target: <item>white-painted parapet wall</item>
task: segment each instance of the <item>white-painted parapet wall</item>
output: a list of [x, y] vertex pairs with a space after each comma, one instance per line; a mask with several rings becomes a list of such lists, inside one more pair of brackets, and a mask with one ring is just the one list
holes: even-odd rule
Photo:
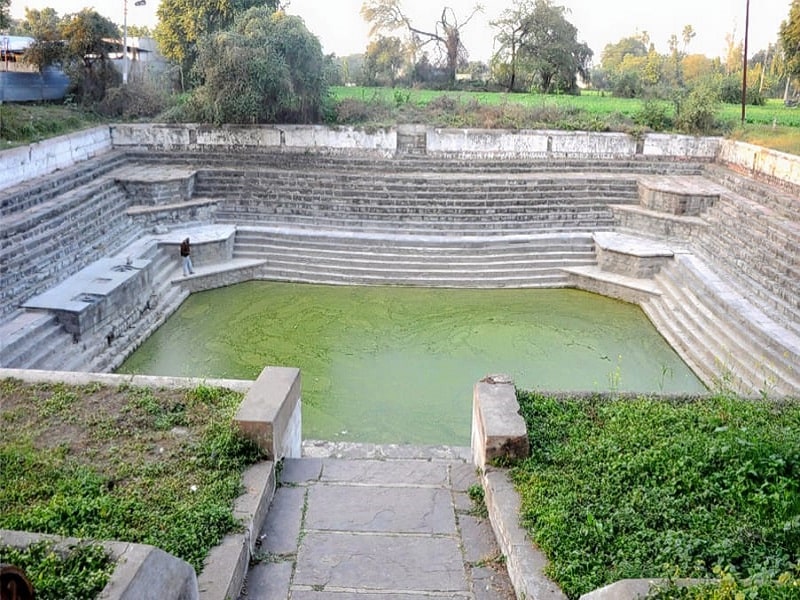
[[718, 151], [721, 138], [688, 136], [675, 134], [649, 134], [638, 139], [623, 133], [613, 133], [537, 130], [438, 129], [432, 128], [427, 131], [427, 154], [432, 155], [491, 158], [537, 157], [555, 156], [560, 157], [597, 157], [624, 158], [639, 155], [672, 157], [692, 159], [714, 159]]
[[747, 143], [723, 139], [717, 159], [722, 164], [751, 176], [775, 183], [786, 183], [800, 187], [800, 156], [780, 152]]
[[314, 151], [333, 153], [375, 153], [386, 156], [393, 155], [397, 147], [397, 134], [395, 129], [382, 129], [367, 131], [351, 127], [332, 127], [317, 125], [210, 126], [195, 124], [123, 124], [111, 126], [111, 134], [114, 147], [135, 149], [194, 150], [206, 150], [240, 148], [270, 148], [301, 152]]
[[72, 165], [99, 155], [112, 149], [111, 135], [108, 126], [101, 126], [61, 136], [0, 152], [0, 189], [5, 189], [18, 184]]

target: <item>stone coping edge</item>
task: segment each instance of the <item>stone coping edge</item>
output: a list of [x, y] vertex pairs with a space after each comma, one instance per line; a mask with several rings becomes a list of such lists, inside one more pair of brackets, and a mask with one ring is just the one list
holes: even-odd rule
[[544, 554], [535, 546], [519, 523], [520, 508], [521, 504], [518, 493], [504, 470], [491, 468], [481, 471], [481, 480], [485, 493], [484, 497], [492, 527], [506, 561], [506, 568], [517, 597], [541, 600], [568, 600], [561, 588], [543, 573], [548, 563]]
[[0, 378], [13, 378], [32, 383], [64, 383], [70, 385], [84, 385], [92, 383], [100, 383], [112, 386], [129, 385], [143, 387], [173, 389], [189, 389], [201, 385], [225, 388], [238, 392], [247, 393], [254, 381], [242, 380], [188, 377], [153, 376], [139, 375], [40, 370], [0, 368]]

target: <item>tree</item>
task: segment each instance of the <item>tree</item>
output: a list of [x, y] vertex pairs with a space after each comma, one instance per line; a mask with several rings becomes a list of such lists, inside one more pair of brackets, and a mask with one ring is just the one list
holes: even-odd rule
[[638, 37], [629, 36], [621, 39], [615, 43], [610, 43], [606, 45], [601, 55], [601, 65], [603, 69], [612, 72], [616, 72], [619, 68], [626, 56], [645, 57], [648, 53], [648, 49], [644, 42]]
[[387, 85], [393, 87], [403, 67], [406, 63], [406, 52], [401, 39], [393, 36], [389, 37], [379, 36], [378, 38], [370, 42], [367, 48], [363, 70], [364, 80], [372, 85]]
[[796, 77], [800, 77], [800, 0], [793, 0], [787, 20], [783, 21], [780, 27], [780, 39], [784, 54], [785, 68], [787, 75], [787, 81], [784, 95], [784, 99], [788, 100], [790, 80]]
[[484, 10], [477, 4], [466, 19], [460, 23], [455, 13], [450, 7], [445, 6], [431, 31], [427, 31], [414, 26], [401, 8], [400, 0], [366, 0], [361, 9], [361, 15], [371, 26], [369, 34], [373, 36], [382, 31], [394, 31], [401, 28], [406, 28], [410, 34], [415, 48], [419, 49], [432, 43], [443, 56], [449, 82], [453, 86], [459, 62], [466, 61], [467, 53], [461, 41], [461, 32], [478, 12]]
[[325, 78], [325, 59], [318, 39], [309, 32], [300, 18], [261, 6], [252, 8], [238, 16], [231, 27], [202, 37], [199, 41], [197, 58], [194, 69], [199, 84], [192, 97], [190, 110], [195, 112], [192, 116], [207, 122], [224, 123], [312, 122], [319, 119], [327, 90]]
[[64, 57], [64, 46], [61, 33], [62, 21], [57, 12], [51, 8], [46, 8], [39, 10], [25, 8], [25, 18], [20, 24], [20, 29], [24, 34], [34, 38], [34, 42], [26, 49], [24, 57], [25, 61], [36, 66], [40, 72], [45, 67], [61, 61]]
[[87, 104], [99, 101], [104, 97], [107, 89], [119, 76], [108, 58], [108, 46], [104, 38], [119, 39], [119, 30], [115, 24], [92, 9], [84, 9], [80, 12], [66, 17], [60, 31], [65, 43], [65, 57], [68, 62], [66, 70], [72, 79], [72, 90]]
[[11, 0], [0, 0], [0, 29], [7, 29], [11, 25], [10, 10], [10, 4]]
[[577, 42], [577, 30], [564, 16], [567, 11], [564, 7], [553, 5], [551, 0], [534, 0], [533, 4], [524, 0], [517, 4], [517, 8], [503, 13], [504, 29], [501, 29], [501, 40], [510, 41], [507, 35], [514, 19], [518, 19], [518, 25], [514, 30], [516, 38], [516, 49], [514, 55], [516, 64], [512, 69], [515, 80], [520, 69], [526, 69], [533, 87], [544, 93], [558, 92], [577, 93], [577, 75], [589, 81], [589, 63], [593, 53], [586, 44]]
[[226, 29], [233, 23], [235, 16], [253, 7], [259, 6], [275, 9], [279, 4], [278, 0], [161, 0], [157, 12], [159, 21], [155, 29], [154, 35], [162, 55], [178, 64], [180, 68], [182, 85], [196, 58], [198, 41], [203, 35]]

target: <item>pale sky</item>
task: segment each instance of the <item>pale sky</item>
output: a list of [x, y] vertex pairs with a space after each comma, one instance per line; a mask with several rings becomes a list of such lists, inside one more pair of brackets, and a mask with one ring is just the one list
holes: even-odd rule
[[[595, 53], [594, 62], [599, 63], [601, 52], [606, 44], [646, 30], [659, 52], [666, 53], [668, 37], [674, 33], [680, 38], [684, 25], [691, 24], [697, 34], [687, 51], [715, 57], [724, 54], [726, 33], [735, 32], [738, 41], [744, 37], [746, 0], [554, 0], [554, 4], [565, 6], [571, 11], [566, 18], [577, 27], [579, 40], [586, 42]], [[287, 12], [301, 16], [310, 30], [319, 37], [325, 53], [334, 53], [340, 56], [364, 52], [368, 41], [367, 35], [368, 27], [359, 14], [363, 0], [291, 0]], [[749, 51], [751, 55], [776, 40], [780, 23], [788, 17], [791, 0], [755, 0], [750, 3]], [[487, 60], [491, 56], [494, 31], [488, 24], [512, 4], [511, 0], [483, 0], [484, 12], [475, 16], [463, 31], [462, 37], [472, 60]], [[50, 6], [62, 14], [76, 12], [85, 7], [90, 7], [122, 26], [125, 0], [11, 0], [11, 15], [16, 18], [24, 16], [25, 7], [39, 9]], [[432, 28], [444, 5], [452, 7], [462, 21], [476, 4], [475, 0], [400, 0], [415, 27], [425, 30]], [[136, 7], [133, 0], [128, 0], [128, 24], [154, 26], [157, 21], [156, 12], [159, 0], [147, 0], [146, 6]]]

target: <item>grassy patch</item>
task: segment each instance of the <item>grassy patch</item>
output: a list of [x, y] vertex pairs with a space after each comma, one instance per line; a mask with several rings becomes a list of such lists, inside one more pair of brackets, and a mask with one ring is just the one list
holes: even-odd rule
[[[675, 104], [666, 101], [618, 98], [593, 92], [585, 92], [580, 96], [461, 91], [457, 92], [354, 87], [333, 87], [332, 92], [339, 124], [356, 124], [370, 126], [388, 126], [398, 123], [422, 123], [443, 127], [526, 129], [542, 128], [567, 130], [616, 131], [638, 135], [645, 130], [644, 125], [670, 131], [675, 117]], [[716, 116], [721, 132], [735, 130], [732, 137], [785, 152], [800, 154], [800, 133], [800, 110], [784, 107], [782, 101], [772, 99], [763, 106], [747, 106], [745, 127], [746, 135], [737, 130], [741, 117], [741, 109], [738, 105], [720, 104]], [[646, 118], [656, 110], [659, 119]]]
[[238, 393], [202, 386], [192, 390], [156, 390], [132, 387], [110, 388], [98, 385], [75, 387], [59, 384], [26, 384], [12, 379], [0, 381], [3, 400], [0, 422], [0, 528], [104, 540], [117, 540], [154, 545], [189, 562], [199, 571], [208, 552], [223, 536], [241, 526], [232, 517], [232, 502], [240, 493], [242, 469], [261, 458], [258, 449], [238, 436], [231, 419], [242, 398]]
[[114, 569], [114, 564], [102, 546], [95, 544], [83, 544], [71, 548], [65, 554], [54, 550], [52, 544], [42, 540], [24, 549], [0, 547], [0, 562], [13, 565], [23, 570], [33, 587], [37, 600], [84, 600], [94, 598], [103, 590]]
[[83, 111], [76, 107], [51, 104], [18, 104], [0, 103], [0, 149], [26, 144], [101, 124], [102, 120], [95, 114]]
[[571, 598], [623, 578], [678, 576], [708, 578], [721, 569], [740, 578], [775, 580], [795, 572], [800, 550], [800, 403], [747, 402], [722, 396], [683, 404], [647, 399], [632, 401], [560, 401], [535, 394], [519, 393], [522, 411], [528, 426], [533, 456], [512, 472], [522, 499], [523, 520], [531, 535], [551, 560], [550, 573]]

